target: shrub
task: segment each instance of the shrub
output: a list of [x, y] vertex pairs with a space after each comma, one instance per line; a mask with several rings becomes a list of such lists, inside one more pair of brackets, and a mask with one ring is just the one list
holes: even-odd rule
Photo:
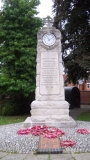
[[17, 105], [10, 103], [12, 102], [4, 102], [1, 106], [1, 115], [4, 116], [14, 116], [18, 114], [18, 107], [15, 106]]

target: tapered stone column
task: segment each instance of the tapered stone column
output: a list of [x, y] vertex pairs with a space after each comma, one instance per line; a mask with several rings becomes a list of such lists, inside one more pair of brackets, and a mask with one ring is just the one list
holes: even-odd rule
[[[69, 105], [67, 101], [65, 101], [64, 89], [63, 74], [62, 76], [63, 70], [62, 62], [61, 45], [61, 36], [60, 31], [52, 27], [45, 27], [40, 30], [39, 31], [37, 35], [37, 55], [36, 78], [36, 94], [35, 101], [32, 102], [31, 107], [31, 117], [28, 117], [24, 123], [25, 128], [26, 127], [29, 127], [35, 125], [47, 125], [51, 127], [72, 127], [76, 125], [75, 121], [69, 116]], [[54, 40], [53, 38], [53, 34], [54, 36], [55, 39]], [[44, 39], [43, 37], [44, 35]]]

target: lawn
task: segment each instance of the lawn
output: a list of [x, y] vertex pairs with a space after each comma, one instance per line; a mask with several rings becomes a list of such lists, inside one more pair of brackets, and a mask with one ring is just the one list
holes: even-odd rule
[[0, 116], [0, 125], [12, 124], [15, 123], [24, 122], [25, 120], [28, 116], [29, 115], [24, 115], [26, 116]]
[[82, 121], [86, 121], [90, 122], [90, 111], [86, 112], [84, 112], [79, 115], [76, 119], [77, 120]]
[[[24, 122], [25, 120], [29, 115], [26, 115], [22, 116], [0, 116], [0, 125], [12, 124], [15, 123]], [[79, 115], [76, 119], [77, 120], [82, 121], [86, 121], [90, 122], [90, 111], [86, 112], [84, 112]]]

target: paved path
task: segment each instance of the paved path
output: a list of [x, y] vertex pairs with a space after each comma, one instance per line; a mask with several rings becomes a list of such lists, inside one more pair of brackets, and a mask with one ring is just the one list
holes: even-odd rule
[[72, 154], [74, 153], [70, 154], [43, 154], [39, 155], [35, 154], [37, 155], [31, 154], [19, 154], [15, 153], [17, 154], [12, 154], [4, 152], [0, 152], [0, 160], [90, 160], [90, 153]]
[[90, 105], [81, 105], [81, 107], [79, 108], [70, 109], [69, 115], [74, 119], [76, 119], [78, 116], [79, 115], [84, 112], [89, 111], [90, 111]]

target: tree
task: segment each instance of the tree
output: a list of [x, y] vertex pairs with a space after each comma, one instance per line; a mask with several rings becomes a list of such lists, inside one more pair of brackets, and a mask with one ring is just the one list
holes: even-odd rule
[[[80, 78], [87, 78], [88, 74], [87, 76], [86, 70], [90, 70], [90, 40], [89, 42], [90, 36], [90, 4], [89, 0], [83, 0], [85, 1], [79, 0], [65, 0], [67, 1], [61, 0], [54, 0], [54, 12], [56, 13], [54, 26], [55, 24], [56, 28], [60, 29], [62, 33], [62, 48], [64, 65], [66, 69], [65, 71], [68, 73], [69, 79], [70, 81], [71, 79], [74, 83]], [[68, 53], [69, 51], [69, 55]]]
[[42, 25], [42, 22], [40, 18], [39, 18], [35, 16], [39, 13], [36, 11], [36, 7], [40, 4], [39, 0], [5, 0], [4, 3], [3, 8], [0, 13], [0, 66], [1, 70], [0, 79], [0, 93], [4, 94], [15, 95], [20, 95], [29, 96], [29, 94], [35, 90], [35, 76], [36, 68], [35, 70], [36, 64], [36, 52], [37, 36], [37, 32]]
[[4, 0], [4, 4], [2, 9], [0, 12], [0, 74], [0, 96], [3, 95], [9, 95], [10, 99], [6, 101], [5, 99], [4, 104], [0, 105], [0, 113], [2, 113], [2, 115], [7, 115], [9, 112], [9, 115], [22, 114], [29, 113], [30, 108], [30, 104], [31, 102], [34, 98], [33, 94], [34, 94], [35, 87], [36, 67], [36, 54], [37, 36], [37, 32], [40, 28], [42, 25], [42, 21], [38, 16], [37, 18], [38, 11], [37, 13], [36, 7], [40, 4], [39, 0]]

